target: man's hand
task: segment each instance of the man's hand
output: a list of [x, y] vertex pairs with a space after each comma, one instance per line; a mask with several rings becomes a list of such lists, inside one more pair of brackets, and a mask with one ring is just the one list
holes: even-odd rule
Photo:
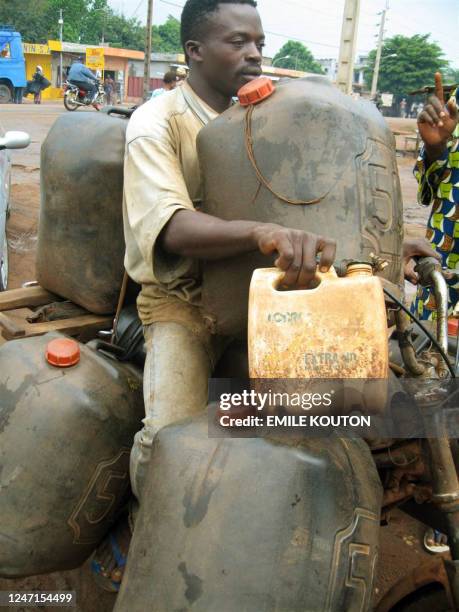
[[317, 268], [316, 256], [320, 254], [319, 267], [321, 272], [327, 272], [335, 259], [336, 251], [336, 241], [307, 232], [286, 228], [273, 224], [262, 224], [254, 228], [254, 236], [259, 249], [263, 254], [268, 255], [277, 252], [278, 256], [275, 262], [276, 266], [285, 272], [283, 283], [289, 286], [295, 285], [306, 286], [315, 276]]
[[418, 281], [418, 276], [414, 271], [415, 264], [412, 258], [417, 257], [433, 257], [439, 261], [441, 261], [440, 255], [432, 248], [431, 243], [424, 239], [417, 238], [413, 239], [406, 239], [403, 244], [404, 272], [405, 278], [415, 285]]
[[453, 99], [449, 100], [445, 107], [442, 79], [441, 75], [438, 71], [435, 75], [435, 95], [429, 96], [428, 100], [423, 110], [418, 117], [418, 127], [420, 135], [425, 144], [428, 157], [432, 162], [442, 154], [448, 140], [456, 128], [458, 121], [458, 109]]
[[159, 237], [159, 243], [166, 252], [190, 258], [206, 260], [218, 260], [258, 250], [265, 255], [277, 254], [275, 265], [286, 273], [283, 282], [287, 285], [307, 286], [316, 274], [317, 266], [316, 256], [320, 254], [319, 269], [325, 273], [333, 263], [336, 252], [336, 245], [334, 240], [299, 230], [291, 229], [275, 224], [240, 220], [226, 221], [205, 213], [183, 209], [176, 212], [166, 225]]

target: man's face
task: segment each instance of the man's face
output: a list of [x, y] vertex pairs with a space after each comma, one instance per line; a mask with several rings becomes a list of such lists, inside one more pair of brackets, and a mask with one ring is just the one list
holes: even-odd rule
[[190, 54], [191, 58], [196, 64], [198, 69], [211, 86], [226, 96], [234, 96], [243, 85], [261, 75], [262, 50], [264, 45], [265, 37], [258, 11], [250, 5], [238, 4], [221, 4], [218, 8], [203, 25], [202, 39], [194, 49], [194, 54]]

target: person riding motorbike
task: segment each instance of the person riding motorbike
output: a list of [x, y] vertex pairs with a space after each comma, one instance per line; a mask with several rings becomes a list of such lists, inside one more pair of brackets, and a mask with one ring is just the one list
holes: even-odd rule
[[88, 92], [91, 102], [94, 103], [96, 99], [98, 91], [98, 80], [94, 73], [82, 63], [82, 58], [80, 57], [71, 66], [68, 76], [68, 81], [72, 84]]
[[[144, 372], [144, 399], [146, 416], [143, 429], [136, 434], [131, 455], [131, 482], [133, 491], [140, 504], [153, 441], [158, 431], [166, 425], [203, 411], [206, 407], [208, 380], [219, 358], [231, 339], [213, 334], [201, 314], [200, 303], [201, 282], [199, 260], [214, 260], [258, 250], [264, 254], [277, 254], [275, 265], [283, 271], [285, 286], [308, 285], [316, 273], [318, 257], [320, 271], [327, 271], [335, 260], [336, 242], [326, 237], [272, 223], [262, 223], [236, 220], [227, 221], [199, 212], [202, 187], [195, 141], [201, 128], [231, 106], [233, 97], [242, 86], [260, 76], [265, 37], [255, 0], [187, 0], [181, 17], [181, 40], [190, 69], [188, 78], [181, 87], [147, 102], [135, 111], [128, 125], [124, 174], [124, 198], [123, 207], [126, 248], [125, 265], [127, 273], [142, 287], [136, 303], [143, 324], [147, 353]], [[127, 530], [117, 529], [96, 552], [94, 568], [115, 590], [121, 579], [129, 537]], [[406, 245], [405, 257], [432, 254], [429, 244], [421, 241], [414, 241]]]

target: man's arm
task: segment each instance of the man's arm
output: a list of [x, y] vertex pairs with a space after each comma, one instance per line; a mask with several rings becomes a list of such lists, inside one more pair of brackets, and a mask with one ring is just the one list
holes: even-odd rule
[[283, 227], [279, 225], [246, 221], [227, 221], [199, 212], [187, 210], [178, 210], [171, 218], [159, 236], [160, 244], [165, 251], [178, 255], [198, 259], [221, 259], [256, 250], [266, 255], [278, 253], [275, 265], [285, 272], [284, 283], [288, 285], [307, 285], [313, 278], [317, 269], [316, 256], [320, 256], [319, 266], [322, 271], [327, 271], [334, 261], [337, 243], [333, 240], [307, 232]]
[[83, 66], [82, 70], [82, 74], [88, 78], [94, 81], [95, 81], [99, 80], [97, 78], [90, 69], [85, 66]]
[[165, 283], [174, 281], [189, 264], [189, 259], [220, 259], [256, 250], [266, 254], [277, 253], [276, 265], [286, 272], [286, 284], [307, 284], [316, 272], [316, 255], [320, 254], [320, 268], [328, 269], [335, 258], [336, 242], [303, 231], [285, 228], [278, 225], [241, 221], [226, 221], [196, 211], [190, 199], [177, 156], [167, 138], [156, 138], [131, 135], [128, 144], [124, 170], [125, 210], [125, 220], [138, 250], [158, 281]]

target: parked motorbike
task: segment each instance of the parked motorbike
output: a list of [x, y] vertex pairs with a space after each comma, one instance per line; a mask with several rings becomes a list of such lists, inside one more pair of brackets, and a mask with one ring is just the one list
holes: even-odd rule
[[88, 91], [68, 81], [65, 84], [65, 91], [63, 100], [65, 108], [69, 111], [75, 111], [78, 107], [95, 105], [104, 106], [106, 103], [106, 95], [102, 83], [97, 81], [98, 92], [95, 100], [92, 100], [92, 97], [88, 95]]

